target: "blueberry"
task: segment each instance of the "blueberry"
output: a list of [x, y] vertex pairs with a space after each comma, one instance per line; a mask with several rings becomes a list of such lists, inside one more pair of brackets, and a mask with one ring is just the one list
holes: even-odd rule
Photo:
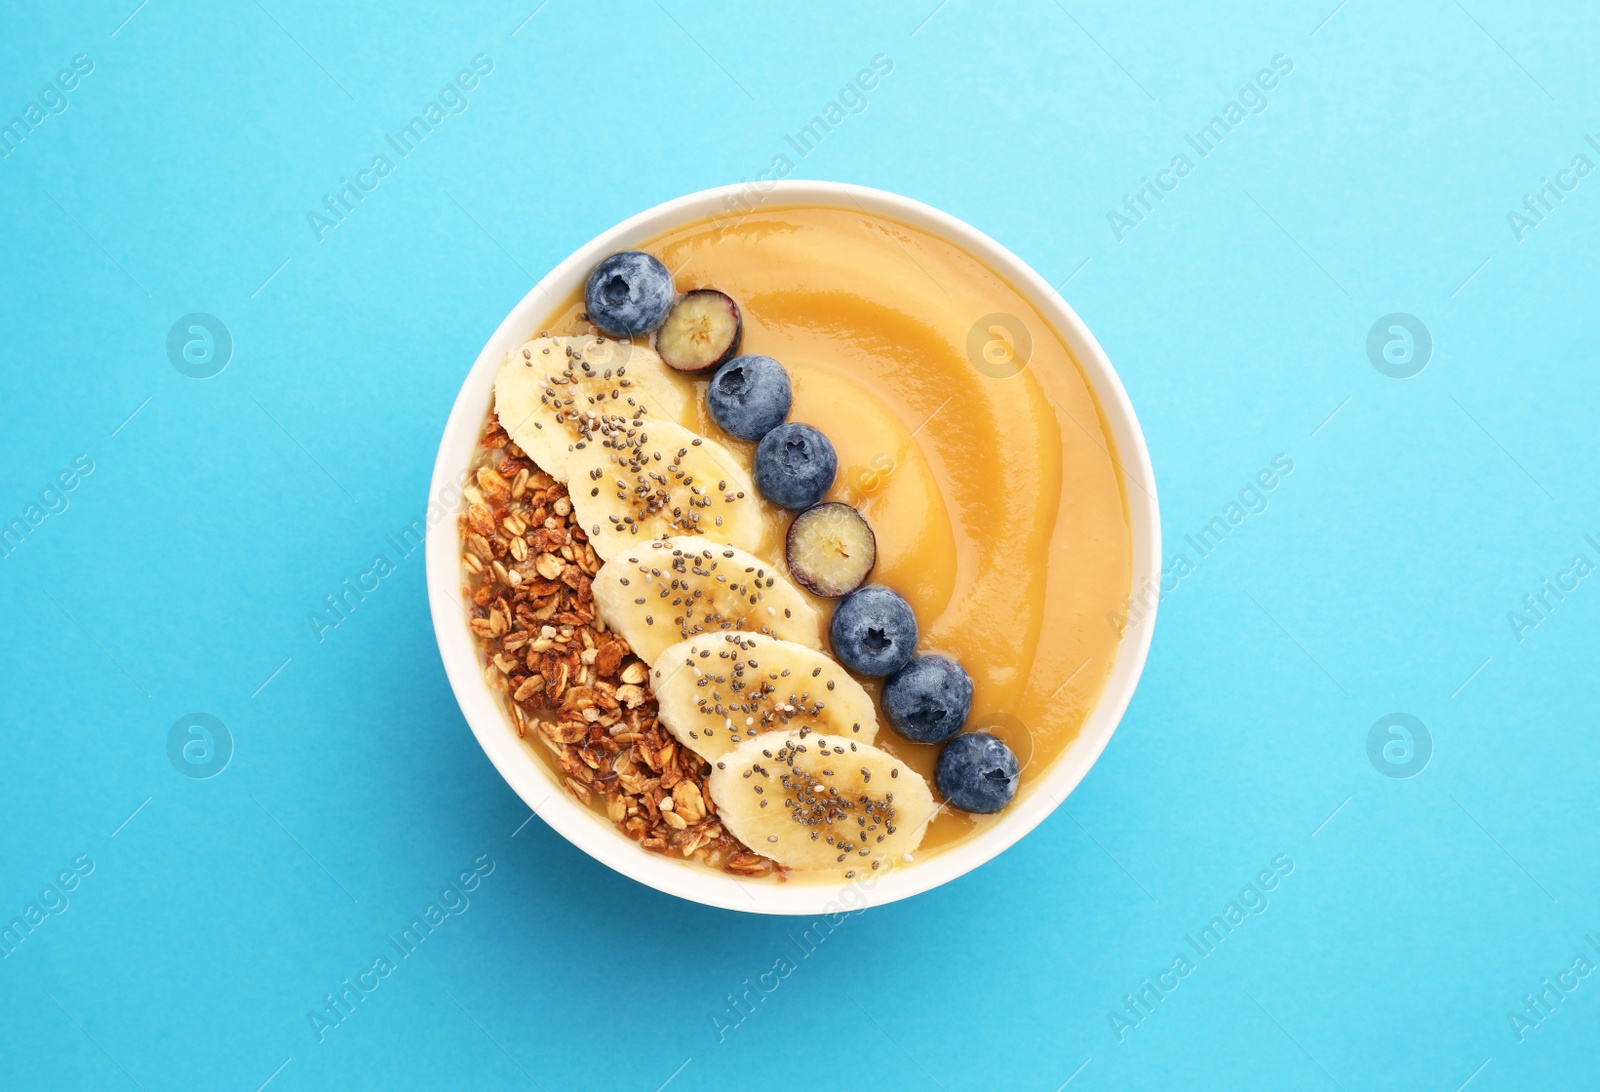
[[756, 484], [766, 499], [791, 510], [803, 510], [817, 503], [832, 485], [837, 469], [837, 457], [831, 444], [821, 432], [809, 425], [791, 422], [777, 426], [766, 433], [757, 448], [754, 470]]
[[658, 259], [641, 251], [624, 251], [610, 255], [592, 270], [585, 285], [585, 304], [590, 320], [605, 333], [615, 337], [625, 337], [649, 332], [661, 324], [673, 302], [674, 288], [671, 274]]
[[835, 657], [854, 673], [870, 676], [889, 675], [904, 667], [914, 652], [918, 636], [918, 626], [912, 609], [901, 596], [881, 585], [869, 585], [852, 593], [841, 602], [830, 623], [830, 640]]
[[1019, 761], [1006, 744], [988, 733], [973, 732], [960, 735], [946, 744], [938, 759], [935, 772], [935, 786], [947, 803], [963, 811], [978, 813], [994, 813], [1005, 807], [1014, 798], [1020, 775]]
[[710, 382], [707, 393], [707, 404], [711, 417], [728, 434], [742, 440], [758, 440], [785, 420], [791, 407], [792, 391], [790, 379], [782, 365], [772, 358], [760, 355], [743, 355], [730, 360], [717, 371]]
[[915, 742], [936, 743], [949, 739], [961, 730], [970, 709], [973, 687], [971, 677], [958, 663], [941, 655], [924, 655], [915, 657], [886, 681], [881, 697], [883, 711], [892, 728], [900, 735]]

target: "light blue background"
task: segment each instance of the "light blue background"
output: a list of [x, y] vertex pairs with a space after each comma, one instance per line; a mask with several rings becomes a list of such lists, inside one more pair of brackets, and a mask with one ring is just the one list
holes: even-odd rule
[[[95, 469], [0, 566], [3, 613], [0, 918], [11, 919], [79, 853], [97, 865], [70, 901], [0, 964], [0, 1083], [19, 1088], [579, 1088], [890, 1087], [1092, 1089], [1141, 1087], [1497, 1089], [1593, 1087], [1600, 977], [1589, 977], [1520, 1043], [1507, 1017], [1600, 934], [1594, 687], [1600, 581], [1586, 580], [1519, 641], [1506, 616], [1598, 536], [1593, 317], [1600, 176], [1585, 180], [1519, 243], [1506, 217], [1600, 130], [1595, 13], [1499, 0], [1198, 5], [920, 3], [873, 12], [839, 4], [735, 15], [681, 0], [591, 10], [570, 0], [425, 5], [228, 2], [92, 0], [65, 14], [9, 4], [0, 35], [0, 120], [18, 111], [79, 52], [95, 70], [0, 166], [4, 440], [0, 523], [16, 517], [81, 453]], [[765, 171], [795, 133], [880, 52], [895, 69], [793, 174], [873, 185], [931, 202], [991, 234], [1059, 285], [1117, 364], [1150, 440], [1170, 558], [1280, 453], [1295, 465], [1270, 498], [1166, 597], [1142, 686], [1107, 753], [1061, 810], [1002, 858], [941, 890], [846, 921], [807, 959], [790, 944], [807, 922], [721, 913], [650, 892], [590, 861], [529, 815], [484, 758], [454, 705], [432, 639], [418, 553], [319, 643], [305, 617], [423, 511], [434, 448], [458, 384], [488, 334], [537, 276], [598, 231], [662, 199]], [[306, 1016], [483, 853], [496, 865], [470, 902], [320, 1043]], [[320, 243], [306, 217], [479, 52], [495, 69], [439, 129]], [[1269, 902], [1120, 1042], [1107, 1018], [1279, 853], [1296, 863]], [[1121, 242], [1106, 216], [1280, 52], [1295, 70]], [[195, 710], [224, 720], [237, 749], [220, 777], [187, 779], [166, 758], [168, 726]], [[220, 316], [236, 342], [227, 370], [197, 382], [167, 361], [167, 329], [191, 311]], [[1436, 750], [1421, 775], [1396, 781], [1367, 760], [1368, 726], [1395, 710], [1423, 720]], [[1425, 371], [1387, 379], [1366, 357], [1368, 328], [1390, 311], [1418, 315], [1436, 342]], [[711, 1016], [785, 952], [800, 966], [721, 1042]]]

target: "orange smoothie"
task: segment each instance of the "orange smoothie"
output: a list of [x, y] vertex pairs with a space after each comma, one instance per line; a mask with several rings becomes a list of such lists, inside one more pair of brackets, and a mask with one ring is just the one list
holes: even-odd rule
[[[743, 352], [773, 356], [789, 370], [795, 392], [790, 418], [825, 432], [838, 453], [839, 473], [827, 497], [857, 506], [877, 534], [878, 561], [869, 581], [896, 590], [914, 609], [920, 629], [919, 653], [939, 652], [961, 663], [975, 684], [968, 729], [985, 729], [1007, 742], [1023, 765], [1019, 799], [1075, 737], [1102, 690], [1119, 642], [1110, 618], [1120, 609], [1131, 584], [1132, 542], [1123, 487], [1108, 428], [1090, 386], [1065, 344], [1021, 294], [969, 254], [918, 229], [861, 212], [795, 206], [754, 211], [737, 221], [696, 222], [642, 245], [672, 272], [679, 291], [713, 287], [733, 297], [743, 312]], [[930, 826], [918, 856], [960, 839], [998, 819], [944, 808]], [[688, 376], [696, 407], [680, 424], [722, 442], [750, 465], [756, 446], [725, 435], [705, 411], [706, 377]], [[876, 743], [932, 781], [940, 745], [907, 742], [881, 721]], [[541, 330], [557, 335], [591, 333], [577, 293], [554, 310]], [[762, 556], [781, 567], [789, 513], [766, 502], [767, 532]], [[815, 599], [826, 620], [835, 602]], [[861, 680], [875, 698], [881, 681]]]

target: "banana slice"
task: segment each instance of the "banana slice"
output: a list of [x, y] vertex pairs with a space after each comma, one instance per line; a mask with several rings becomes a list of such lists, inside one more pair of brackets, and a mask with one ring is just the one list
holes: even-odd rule
[[653, 350], [623, 341], [590, 336], [562, 337], [542, 336], [531, 339], [505, 357], [495, 381], [495, 409], [503, 428], [540, 468], [559, 481], [567, 482], [569, 455], [604, 428], [625, 430], [643, 419], [680, 421], [693, 405], [693, 389], [664, 364]]
[[568, 461], [569, 488], [576, 516], [598, 555], [609, 559], [643, 541], [677, 535], [697, 535], [746, 549], [757, 549], [763, 537], [763, 518], [752, 479], [733, 453], [721, 445], [672, 422], [644, 420], [620, 426], [603, 424], [584, 445], [575, 445]]
[[740, 549], [699, 536], [682, 536], [660, 541], [637, 543], [605, 563], [592, 579], [592, 592], [601, 617], [646, 663], [654, 663], [669, 646], [700, 634], [730, 631], [760, 632], [821, 650], [821, 618], [802, 593], [773, 566]]
[[716, 759], [745, 740], [766, 732], [804, 727], [871, 744], [877, 733], [877, 713], [871, 697], [835, 660], [807, 646], [757, 633], [713, 632], [674, 644], [661, 653], [651, 674], [651, 685], [659, 704], [659, 720], [686, 746], [707, 759]]
[[937, 808], [925, 779], [893, 756], [867, 743], [803, 730], [757, 736], [716, 761], [707, 784], [723, 825], [755, 852], [766, 855], [787, 868], [843, 872], [846, 878], [893, 863], [917, 847]]

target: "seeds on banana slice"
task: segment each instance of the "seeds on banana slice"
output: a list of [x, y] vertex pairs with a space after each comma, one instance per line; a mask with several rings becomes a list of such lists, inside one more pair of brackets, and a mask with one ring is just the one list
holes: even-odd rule
[[747, 846], [788, 868], [835, 871], [847, 877], [883, 867], [916, 848], [937, 808], [924, 778], [888, 753], [867, 743], [803, 730], [757, 736], [715, 761], [707, 784], [723, 825]]
[[659, 704], [659, 719], [681, 743], [707, 759], [716, 759], [744, 741], [766, 732], [804, 727], [870, 744], [877, 735], [877, 713], [871, 697], [834, 659], [804, 645], [756, 633], [718, 632], [703, 634], [670, 646], [657, 658], [650, 679]]
[[603, 422], [583, 447], [573, 449], [568, 462], [569, 488], [577, 516], [597, 554], [608, 559], [644, 540], [691, 534], [749, 549], [760, 544], [763, 529], [761, 511], [750, 476], [730, 450], [677, 424], [661, 421], [639, 421], [619, 428]]
[[647, 663], [655, 663], [668, 646], [701, 634], [734, 631], [763, 633], [821, 650], [821, 619], [803, 594], [770, 564], [741, 549], [698, 536], [681, 536], [660, 541], [635, 544], [606, 562], [592, 580], [592, 592], [601, 617]]
[[684, 418], [693, 405], [693, 390], [660, 360], [654, 350], [627, 342], [591, 336], [563, 337], [539, 336], [506, 355], [495, 381], [495, 410], [502, 427], [534, 462], [558, 481], [567, 482], [569, 455], [587, 445], [596, 434], [638, 427], [643, 420], [675, 422]]

